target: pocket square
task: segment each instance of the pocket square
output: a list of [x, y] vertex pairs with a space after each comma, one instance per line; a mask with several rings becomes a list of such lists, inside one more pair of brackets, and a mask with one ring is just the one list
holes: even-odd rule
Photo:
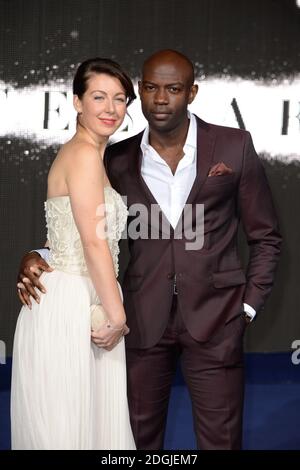
[[209, 171], [208, 176], [208, 177], [215, 176], [220, 176], [233, 173], [233, 170], [225, 165], [223, 162], [218, 162], [217, 164], [213, 165]]

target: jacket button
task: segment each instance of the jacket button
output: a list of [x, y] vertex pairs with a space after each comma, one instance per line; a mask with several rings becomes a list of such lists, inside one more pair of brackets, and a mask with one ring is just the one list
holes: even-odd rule
[[174, 274], [172, 273], [168, 273], [167, 276], [168, 279], [173, 279], [174, 278]]

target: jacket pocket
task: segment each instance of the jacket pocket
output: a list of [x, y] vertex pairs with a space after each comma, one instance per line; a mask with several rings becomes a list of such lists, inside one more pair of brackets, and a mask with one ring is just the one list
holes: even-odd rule
[[234, 286], [241, 285], [246, 283], [246, 278], [244, 273], [242, 269], [236, 269], [234, 270], [224, 271], [220, 272], [216, 272], [212, 274], [214, 288], [224, 288]]
[[232, 184], [235, 182], [236, 178], [236, 174], [234, 173], [230, 174], [220, 175], [211, 176], [207, 177], [205, 181], [205, 185], [209, 186], [214, 185], [218, 185], [227, 184], [231, 183]]

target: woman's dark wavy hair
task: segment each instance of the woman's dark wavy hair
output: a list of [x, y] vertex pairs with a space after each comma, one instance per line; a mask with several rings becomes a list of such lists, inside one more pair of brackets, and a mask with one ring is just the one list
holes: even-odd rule
[[81, 63], [76, 72], [73, 82], [73, 94], [78, 96], [81, 99], [87, 88], [87, 82], [90, 77], [94, 73], [100, 74], [101, 73], [109, 75], [118, 79], [122, 85], [124, 89], [127, 100], [127, 106], [129, 106], [136, 97], [134, 90], [133, 84], [131, 80], [127, 74], [121, 67], [118, 63], [110, 59], [97, 57], [95, 58], [89, 59]]

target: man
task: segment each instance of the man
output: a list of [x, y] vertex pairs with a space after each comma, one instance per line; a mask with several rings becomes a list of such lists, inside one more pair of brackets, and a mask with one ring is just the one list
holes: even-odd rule
[[[200, 449], [237, 449], [241, 448], [243, 396], [243, 361], [242, 344], [245, 327], [260, 309], [271, 289], [281, 243], [269, 188], [264, 172], [248, 132], [209, 124], [188, 112], [187, 108], [197, 94], [192, 63], [177, 51], [165, 50], [156, 53], [146, 60], [139, 88], [143, 112], [150, 125], [144, 132], [107, 148], [106, 162], [109, 179], [117, 191], [126, 196], [129, 208], [142, 204], [150, 213], [153, 206], [158, 204], [163, 212], [160, 222], [142, 217], [138, 221], [143, 237], [130, 236], [130, 223], [136, 219], [132, 210], [129, 220], [129, 244], [130, 258], [123, 285], [125, 309], [130, 333], [127, 338], [128, 397], [133, 431], [138, 449], [162, 449], [171, 385], [179, 356], [183, 374], [191, 395], [197, 444]], [[204, 226], [202, 243], [187, 247], [190, 239], [185, 230], [185, 209], [192, 205], [190, 228], [200, 231], [196, 208], [204, 205]], [[237, 252], [237, 233], [240, 217], [246, 234], [250, 250], [248, 268], [245, 276]], [[27, 276], [34, 285], [40, 287], [38, 276], [30, 272], [30, 267], [44, 269], [47, 265], [32, 254], [25, 257], [21, 269], [20, 280]], [[23, 302], [29, 299], [23, 288], [20, 295]], [[28, 291], [36, 295], [27, 278]], [[154, 228], [159, 236], [151, 237]]]

